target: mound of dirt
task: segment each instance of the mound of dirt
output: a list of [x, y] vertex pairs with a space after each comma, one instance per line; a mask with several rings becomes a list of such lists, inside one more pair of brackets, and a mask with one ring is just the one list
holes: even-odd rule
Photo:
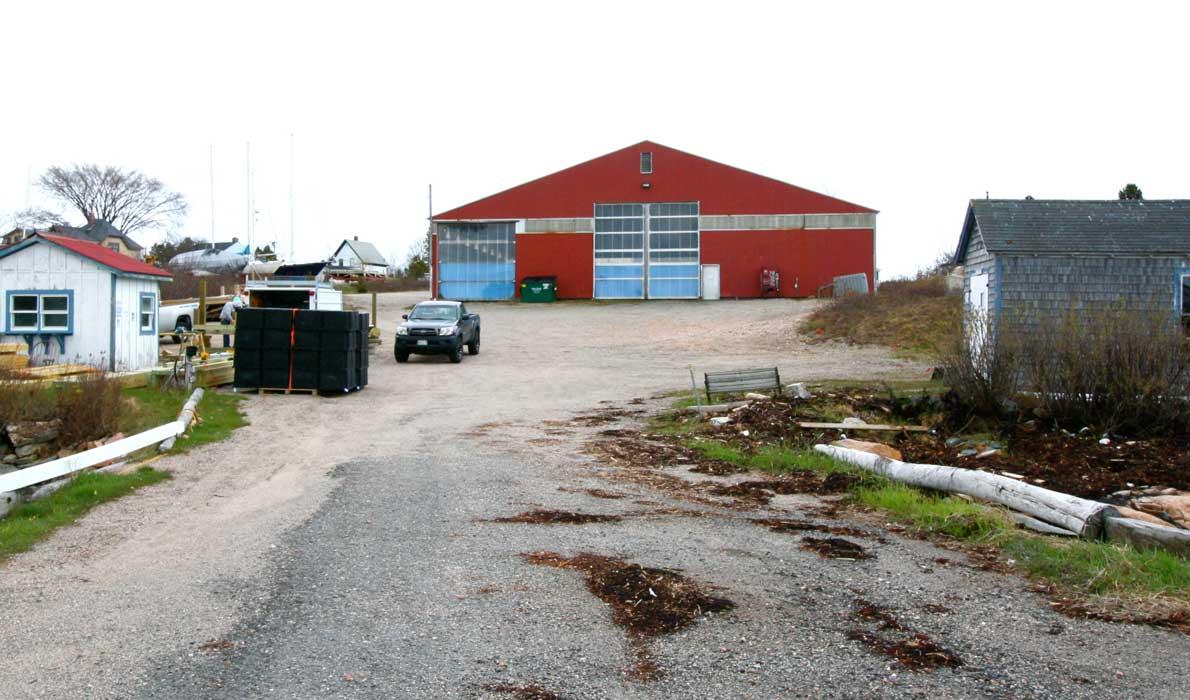
[[1075, 436], [1059, 431], [1044, 431], [1019, 425], [1009, 436], [1006, 451], [983, 458], [958, 455], [969, 448], [962, 445], [947, 446], [939, 440], [908, 443], [900, 446], [906, 461], [1010, 472], [1024, 476], [1029, 483], [1037, 483], [1046, 488], [1085, 498], [1098, 498], [1136, 486], [1159, 486], [1190, 490], [1190, 436], [1154, 438], [1145, 440], [1112, 440], [1106, 445], [1100, 443], [1098, 436]]
[[624, 518], [618, 515], [580, 513], [556, 510], [540, 509], [520, 513], [516, 515], [490, 519], [486, 522], [503, 523], [548, 524], [577, 524], [619, 522]]
[[963, 662], [958, 656], [935, 643], [930, 637], [922, 633], [916, 633], [898, 641], [889, 641], [876, 634], [857, 630], [848, 633], [848, 638], [860, 642], [872, 651], [894, 658], [903, 666], [913, 671], [931, 671], [941, 667], [952, 668], [962, 666]]
[[791, 520], [775, 518], [751, 519], [754, 524], [762, 525], [776, 532], [785, 532], [794, 533], [812, 531], [844, 536], [873, 538], [882, 539], [878, 535], [861, 529], [844, 526], [825, 525], [802, 520]]
[[869, 559], [875, 556], [860, 545], [837, 537], [821, 538], [804, 537], [802, 541], [801, 548], [812, 551], [824, 558], [829, 558], [851, 560]]
[[491, 684], [484, 686], [485, 690], [494, 693], [511, 696], [517, 700], [563, 700], [562, 697], [536, 684], [515, 684], [503, 683], [501, 684]]
[[589, 591], [612, 608], [612, 621], [626, 630], [637, 654], [636, 676], [646, 680], [656, 677], [659, 672], [643, 643], [650, 638], [674, 633], [691, 625], [704, 616], [730, 610], [735, 606], [730, 600], [710, 595], [702, 586], [671, 569], [645, 567], [612, 557], [589, 553], [568, 557], [552, 552], [533, 552], [521, 556], [531, 564], [579, 571], [583, 574]]

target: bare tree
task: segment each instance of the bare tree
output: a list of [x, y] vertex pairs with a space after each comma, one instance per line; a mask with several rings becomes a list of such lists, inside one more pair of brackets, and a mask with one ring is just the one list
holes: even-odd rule
[[25, 229], [47, 229], [52, 226], [65, 224], [65, 220], [58, 214], [41, 208], [30, 207], [13, 212], [10, 218], [13, 226]]
[[137, 171], [126, 171], [118, 167], [87, 164], [68, 167], [51, 167], [40, 178], [39, 185], [46, 193], [67, 203], [80, 211], [89, 223], [101, 218], [126, 233], [147, 229], [166, 229], [180, 222], [189, 208], [183, 195], [168, 189], [158, 180]]

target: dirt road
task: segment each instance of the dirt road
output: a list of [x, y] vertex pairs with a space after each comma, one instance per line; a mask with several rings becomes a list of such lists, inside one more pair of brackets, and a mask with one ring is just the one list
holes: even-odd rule
[[[699, 697], [722, 698], [901, 696], [919, 692], [934, 697], [1110, 697], [1170, 691], [1190, 661], [1184, 641], [1166, 632], [1060, 618], [1019, 579], [931, 563], [941, 554], [930, 545], [890, 536], [870, 562], [829, 561], [798, 548], [795, 537], [761, 528], [730, 512], [672, 515], [666, 495], [620, 484], [625, 500], [594, 499], [578, 489], [609, 486], [581, 446], [598, 428], [565, 423], [578, 412], [640, 397], [633, 411], [661, 406], [656, 392], [688, 386], [690, 365], [698, 371], [777, 364], [785, 378], [920, 378], [927, 369], [877, 350], [801, 343], [792, 329], [813, 302], [474, 305], [483, 317], [483, 353], [458, 365], [421, 357], [399, 367], [391, 359], [391, 339], [399, 314], [417, 295], [383, 296], [380, 323], [386, 342], [373, 358], [369, 389], [345, 397], [254, 396], [246, 403], [250, 424], [230, 440], [160, 462], [175, 479], [104, 507], [0, 568], [0, 698], [511, 697], [493, 688], [538, 684], [569, 698]], [[575, 572], [532, 566], [519, 555], [540, 550], [613, 555], [649, 566], [677, 568], [732, 600], [737, 607], [651, 645], [664, 676], [648, 684], [630, 678], [632, 646]], [[849, 638], [856, 597], [876, 600], [964, 657], [964, 667], [927, 674], [906, 673]], [[482, 521], [538, 507], [605, 513], [650, 511], [620, 522], [565, 526], [495, 524]], [[926, 613], [923, 604], [942, 597], [948, 613]]]

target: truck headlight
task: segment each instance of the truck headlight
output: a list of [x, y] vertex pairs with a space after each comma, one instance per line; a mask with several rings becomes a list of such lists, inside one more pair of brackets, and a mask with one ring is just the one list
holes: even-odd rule
[[442, 336], [446, 336], [453, 335], [457, 329], [453, 326], [449, 326], [447, 327], [443, 327], [438, 329], [438, 334]]
[[408, 328], [404, 326], [398, 326], [397, 331], [397, 335], [408, 335]]

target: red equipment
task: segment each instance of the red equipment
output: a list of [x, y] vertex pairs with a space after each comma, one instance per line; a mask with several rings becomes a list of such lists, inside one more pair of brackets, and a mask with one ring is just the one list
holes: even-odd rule
[[761, 274], [761, 296], [765, 297], [778, 294], [780, 277], [778, 270], [762, 269]]

